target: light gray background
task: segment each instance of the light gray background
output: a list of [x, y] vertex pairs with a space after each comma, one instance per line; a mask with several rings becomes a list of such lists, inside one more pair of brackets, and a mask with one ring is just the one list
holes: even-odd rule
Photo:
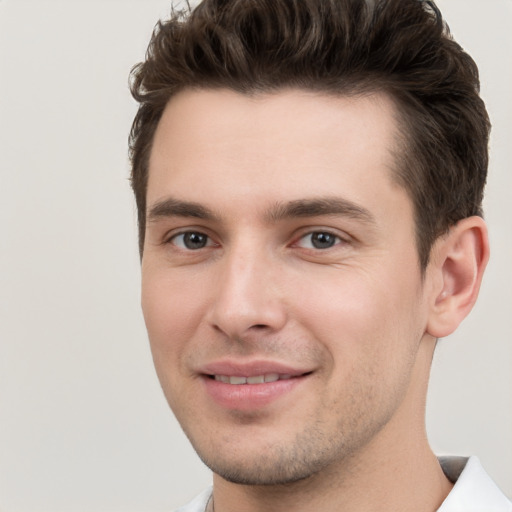
[[[136, 108], [127, 90], [127, 71], [142, 58], [155, 21], [169, 13], [169, 0], [1, 0], [0, 9], [0, 512], [168, 511], [185, 502], [210, 482], [210, 475], [196, 457], [167, 408], [154, 373], [139, 306], [139, 270], [134, 209], [127, 179], [126, 137]], [[480, 64], [484, 94], [493, 121], [492, 156], [486, 206], [493, 252], [478, 306], [456, 335], [440, 342], [435, 361], [429, 402], [428, 427], [434, 449], [440, 453], [477, 454], [504, 491], [512, 496], [512, 253], [511, 176], [512, 154], [512, 0], [444, 0], [439, 2], [456, 37]]]

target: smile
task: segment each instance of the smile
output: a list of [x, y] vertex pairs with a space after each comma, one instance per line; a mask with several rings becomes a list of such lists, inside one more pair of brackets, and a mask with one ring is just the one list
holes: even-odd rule
[[279, 380], [288, 380], [292, 378], [292, 375], [288, 374], [269, 373], [269, 374], [248, 377], [240, 376], [214, 375], [212, 378], [217, 381], [222, 382], [226, 384], [238, 385], [251, 384], [261, 384], [275, 382]]
[[292, 396], [296, 389], [302, 389], [310, 379], [312, 372], [295, 372], [291, 373], [279, 372], [233, 372], [229, 375], [223, 372], [203, 374], [202, 380], [206, 393], [215, 404], [226, 410], [249, 411], [261, 410], [276, 401], [282, 401], [288, 396]]

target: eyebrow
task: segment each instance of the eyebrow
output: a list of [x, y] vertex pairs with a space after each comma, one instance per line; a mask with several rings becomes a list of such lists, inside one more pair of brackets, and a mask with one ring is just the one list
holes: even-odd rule
[[172, 217], [189, 217], [207, 220], [217, 220], [217, 216], [208, 208], [198, 203], [180, 200], [170, 197], [156, 202], [149, 210], [147, 216], [148, 222], [154, 222], [161, 218]]
[[376, 224], [375, 218], [370, 211], [346, 199], [338, 197], [325, 197], [319, 198], [294, 200], [286, 203], [276, 203], [267, 213], [267, 219], [272, 222], [276, 222], [281, 220], [300, 217], [331, 216], [345, 216], [369, 224]]
[[[278, 202], [269, 208], [265, 214], [265, 219], [271, 223], [293, 218], [304, 218], [320, 216], [345, 216], [369, 224], [376, 224], [375, 218], [370, 211], [346, 199], [338, 197], [321, 197], [323, 198], [300, 199], [282, 203]], [[194, 218], [212, 221], [217, 221], [221, 218], [211, 210], [199, 203], [181, 200], [169, 197], [155, 203], [149, 210], [147, 216], [147, 222], [155, 222], [161, 218], [174, 217]]]

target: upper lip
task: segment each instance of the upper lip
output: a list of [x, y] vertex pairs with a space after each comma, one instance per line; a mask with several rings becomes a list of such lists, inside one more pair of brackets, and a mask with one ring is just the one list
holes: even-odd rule
[[240, 376], [251, 377], [269, 374], [274, 374], [295, 376], [299, 376], [312, 371], [312, 369], [302, 368], [277, 361], [259, 360], [246, 361], [228, 360], [219, 360], [200, 366], [199, 373], [207, 375]]

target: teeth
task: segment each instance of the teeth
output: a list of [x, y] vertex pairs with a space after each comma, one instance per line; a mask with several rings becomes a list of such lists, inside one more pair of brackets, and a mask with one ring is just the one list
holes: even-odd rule
[[232, 384], [238, 385], [245, 384], [247, 383], [247, 379], [246, 377], [232, 376], [227, 379], [229, 379], [229, 383]]
[[229, 384], [237, 385], [250, 384], [261, 384], [266, 383], [275, 382], [279, 380], [287, 380], [293, 377], [292, 375], [286, 374], [281, 375], [276, 373], [272, 373], [263, 375], [247, 377], [237, 376], [214, 375], [214, 380]]
[[259, 376], [247, 377], [247, 383], [250, 384], [261, 384], [265, 382], [264, 376], [263, 375]]

